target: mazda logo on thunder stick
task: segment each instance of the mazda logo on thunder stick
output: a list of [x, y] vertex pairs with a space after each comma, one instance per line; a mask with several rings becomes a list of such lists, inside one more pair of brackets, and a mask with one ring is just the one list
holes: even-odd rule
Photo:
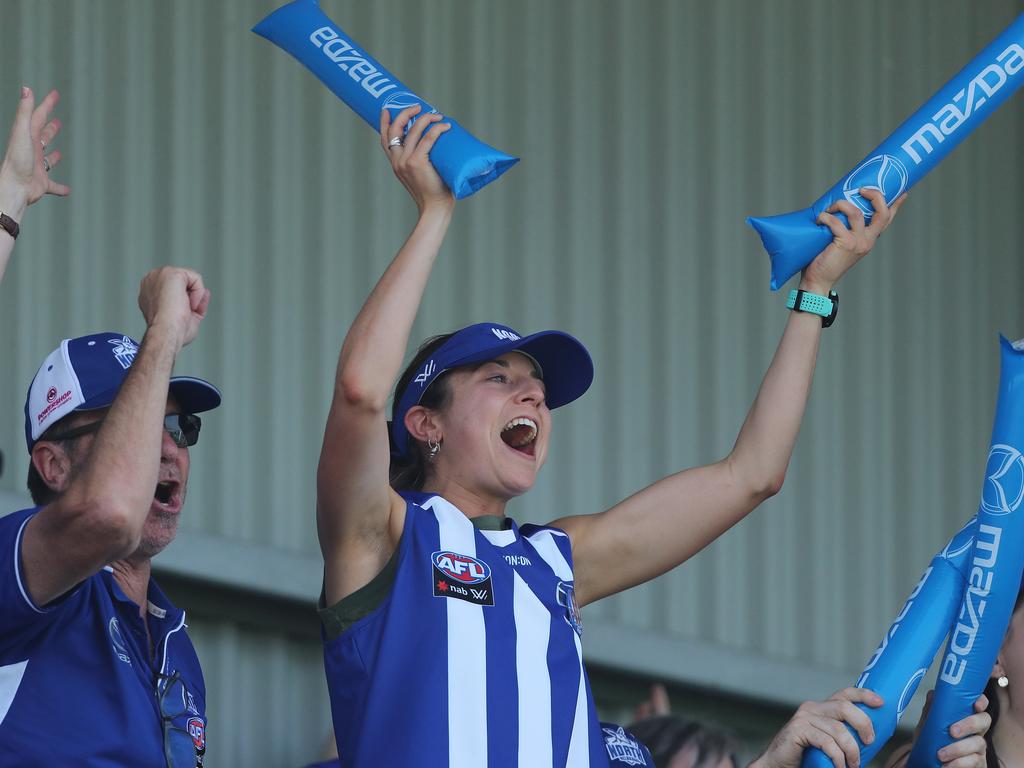
[[991, 514], [1004, 515], [1016, 511], [1024, 498], [1024, 456], [1013, 446], [1002, 444], [993, 445], [988, 458], [982, 504], [983, 509]]
[[906, 189], [909, 176], [906, 168], [900, 160], [890, 154], [882, 154], [871, 158], [852, 171], [844, 182], [843, 191], [844, 197], [859, 208], [864, 214], [866, 219], [870, 219], [874, 213], [873, 205], [859, 194], [859, 189], [864, 188], [882, 191], [887, 203], [891, 204]]
[[433, 595], [439, 597], [456, 598], [479, 605], [494, 606], [494, 601], [491, 568], [485, 563], [473, 557], [449, 551], [436, 551], [431, 556], [433, 568]]

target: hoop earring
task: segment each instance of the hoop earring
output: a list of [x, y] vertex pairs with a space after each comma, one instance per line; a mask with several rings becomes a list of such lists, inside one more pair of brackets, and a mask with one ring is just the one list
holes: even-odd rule
[[428, 445], [429, 453], [428, 458], [431, 462], [435, 460], [440, 450], [441, 446], [440, 440], [428, 439]]
[[1008, 687], [1009, 683], [1008, 677], [1004, 674], [997, 678], [997, 684], [1000, 688], [1004, 688], [1004, 689]]

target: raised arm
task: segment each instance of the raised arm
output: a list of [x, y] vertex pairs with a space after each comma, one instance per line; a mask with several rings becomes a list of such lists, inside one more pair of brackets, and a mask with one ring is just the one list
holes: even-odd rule
[[44, 507], [27, 523], [22, 546], [23, 570], [29, 594], [38, 606], [63, 594], [113, 560], [129, 557], [137, 549], [158, 481], [170, 374], [176, 357], [182, 347], [195, 338], [210, 298], [199, 273], [180, 268], [163, 268], [149, 273], [141, 283], [139, 302], [148, 327], [131, 368], [84, 457], [74, 457], [74, 470], [69, 465], [72, 460], [64, 446], [41, 439], [33, 449], [33, 459], [42, 476], [57, 484], [58, 498]]
[[339, 356], [334, 393], [327, 421], [317, 475], [317, 515], [319, 539], [325, 563], [325, 597], [330, 605], [371, 580], [386, 563], [400, 537], [404, 518], [404, 502], [389, 486], [390, 454], [386, 412], [390, 392], [400, 371], [411, 329], [430, 273], [450, 221], [455, 200], [428, 160], [429, 149], [448, 127], [436, 113], [416, 119], [402, 143], [398, 143], [408, 122], [421, 111], [418, 105], [402, 111], [392, 123], [388, 110], [382, 111], [380, 141], [395, 173], [418, 205], [419, 217], [414, 229], [372, 291], [349, 330]]
[[[59, 150], [46, 153], [46, 148], [59, 132], [61, 126], [60, 121], [49, 117], [59, 98], [56, 91], [51, 91], [36, 108], [31, 89], [23, 87], [0, 171], [0, 213], [20, 227], [27, 207], [46, 194], [65, 196], [70, 192], [69, 188], [50, 179], [48, 171], [57, 165], [61, 157]], [[7, 228], [11, 225], [4, 219], [5, 226], [0, 227], [0, 281], [2, 279], [16, 241]]]
[[[572, 540], [578, 598], [583, 604], [644, 582], [679, 565], [726, 531], [781, 488], [806, 406], [815, 367], [822, 325], [820, 316], [795, 311], [789, 316], [781, 341], [730, 454], [716, 463], [679, 472], [655, 483], [601, 514], [566, 518], [553, 523], [567, 532]], [[902, 197], [889, 209], [879, 191], [866, 189], [860, 192], [873, 203], [876, 212], [869, 226], [858, 208], [844, 199], [828, 210], [846, 214], [850, 227], [827, 211], [819, 219], [833, 231], [834, 241], [807, 267], [799, 286], [812, 294], [827, 295], [839, 278], [870, 250], [903, 201]]]

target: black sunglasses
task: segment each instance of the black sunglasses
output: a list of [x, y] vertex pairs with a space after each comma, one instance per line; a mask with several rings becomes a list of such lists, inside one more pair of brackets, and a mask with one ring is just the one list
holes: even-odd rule
[[[163, 426], [177, 446], [183, 448], [193, 446], [197, 443], [201, 426], [201, 418], [194, 414], [170, 414], [165, 416]], [[98, 431], [104, 419], [97, 420], [65, 431], [45, 439], [53, 441], [59, 441], [68, 440]]]

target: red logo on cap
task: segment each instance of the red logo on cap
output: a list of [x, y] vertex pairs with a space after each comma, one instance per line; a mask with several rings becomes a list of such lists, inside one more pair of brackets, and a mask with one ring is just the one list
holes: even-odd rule
[[46, 395], [46, 399], [48, 403], [52, 403], [57, 396], [57, 391], [56, 387], [50, 387]]

